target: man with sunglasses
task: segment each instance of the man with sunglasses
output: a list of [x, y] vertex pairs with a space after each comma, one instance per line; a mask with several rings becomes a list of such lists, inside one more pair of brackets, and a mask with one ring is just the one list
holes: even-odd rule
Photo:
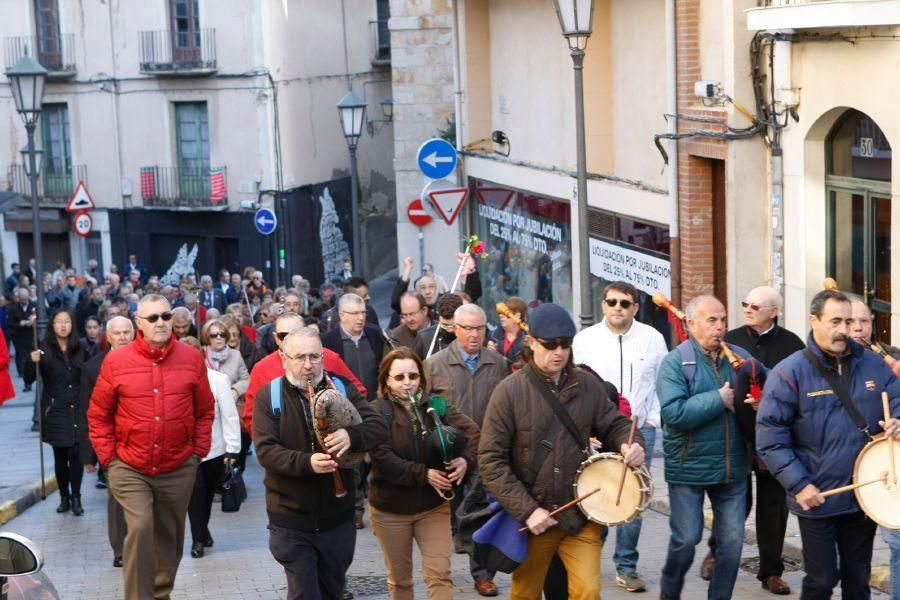
[[354, 526], [355, 500], [352, 471], [345, 469], [339, 471], [348, 491], [347, 496], [336, 498], [333, 475], [339, 464], [333, 459], [347, 452], [368, 452], [389, 439], [387, 425], [381, 413], [349, 382], [343, 382], [348, 400], [356, 407], [363, 422], [339, 429], [324, 438], [324, 450], [318, 445], [313, 429], [308, 380], [317, 392], [330, 385], [324, 366], [324, 351], [317, 330], [302, 327], [291, 332], [282, 343], [281, 356], [286, 375], [280, 381], [281, 406], [278, 418], [273, 412], [271, 395], [274, 384], [267, 384], [260, 391], [253, 410], [253, 435], [259, 461], [266, 471], [265, 479], [270, 551], [275, 559], [286, 569], [288, 599], [342, 597], [345, 574], [352, 561], [357, 534]]
[[[634, 443], [628, 444], [630, 422], [618, 412], [600, 379], [574, 368], [570, 348], [577, 329], [568, 312], [560, 306], [546, 303], [530, 312], [528, 348], [524, 350], [527, 364], [497, 385], [491, 397], [484, 420], [479, 452], [479, 467], [485, 487], [512, 517], [526, 525], [530, 532], [526, 558], [512, 574], [511, 597], [538, 600], [541, 596], [548, 567], [557, 552], [567, 569], [570, 597], [600, 599], [601, 526], [589, 521], [580, 510], [567, 510], [551, 518], [550, 512], [573, 500], [573, 484], [578, 468], [589, 454], [589, 436], [596, 436], [608, 450], [620, 450], [627, 465], [637, 467], [644, 463], [643, 435], [636, 431]], [[534, 460], [537, 448], [546, 448], [544, 458], [539, 464]], [[557, 409], [572, 420], [571, 426], [559, 420]], [[525, 473], [536, 473], [531, 483], [522, 480]]]
[[172, 313], [170, 303], [161, 295], [147, 294], [140, 301], [136, 318], [139, 331], [135, 341], [110, 353], [103, 362], [91, 399], [88, 416], [91, 443], [101, 465], [107, 468], [110, 492], [124, 510], [127, 527], [124, 549], [125, 596], [127, 600], [169, 598], [183, 551], [185, 518], [201, 458], [209, 453], [214, 412], [214, 401], [202, 356], [187, 345], [178, 343], [172, 334]]
[[[629, 283], [620, 281], [609, 284], [605, 289], [602, 309], [604, 317], [601, 322], [581, 331], [574, 337], [572, 349], [575, 363], [587, 365], [606, 381], [611, 382], [628, 401], [646, 443], [648, 469], [652, 458], [657, 429], [660, 425], [660, 411], [656, 388], [656, 380], [660, 365], [667, 352], [664, 338], [655, 328], [635, 320], [639, 308], [637, 289]], [[616, 584], [630, 592], [639, 592], [647, 588], [637, 570], [639, 555], [637, 548], [643, 520], [639, 517], [633, 521], [615, 528], [616, 541], [613, 558], [616, 568]]]
[[[496, 386], [509, 375], [510, 370], [506, 357], [484, 346], [487, 331], [486, 316], [482, 308], [474, 304], [465, 304], [458, 307], [453, 314], [455, 342], [425, 360], [431, 394], [446, 397], [451, 404], [481, 427], [491, 394]], [[479, 564], [474, 555], [470, 554], [470, 571], [476, 589], [481, 596], [496, 596], [498, 592], [493, 580], [495, 573]], [[453, 515], [464, 497], [464, 493], [459, 493], [454, 500]], [[475, 481], [470, 477], [464, 489], [474, 487]], [[453, 524], [455, 534], [457, 522], [454, 517]], [[460, 540], [464, 545], [467, 540]]]
[[[768, 369], [772, 369], [781, 360], [806, 347], [798, 336], [777, 324], [782, 300], [778, 291], [768, 286], [761, 286], [752, 289], [741, 303], [743, 310], [743, 326], [728, 331], [723, 338], [726, 343], [745, 349]], [[783, 595], [792, 593], [790, 587], [782, 578], [784, 569], [782, 554], [788, 514], [784, 490], [775, 478], [755, 456], [752, 463], [753, 470], [756, 474], [756, 533], [760, 556], [760, 565], [757, 576], [763, 588], [774, 594]], [[701, 577], [706, 580], [711, 579], [715, 563], [716, 537], [713, 533], [708, 540], [709, 550], [701, 565]], [[735, 406], [735, 412], [738, 418], [749, 418], [755, 422], [755, 411], [741, 410], [741, 406]], [[752, 486], [748, 479], [748, 494], [747, 498], [748, 514], [752, 499]]]

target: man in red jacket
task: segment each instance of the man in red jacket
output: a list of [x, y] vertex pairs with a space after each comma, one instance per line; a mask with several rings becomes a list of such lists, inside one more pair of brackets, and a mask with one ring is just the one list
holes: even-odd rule
[[[284, 313], [277, 318], [273, 332], [278, 349], [257, 362], [252, 369], [248, 388], [244, 397], [245, 404], [242, 419], [247, 431], [252, 432], [252, 421], [254, 402], [258, 390], [273, 380], [284, 376], [285, 371], [280, 350], [284, 339], [291, 331], [304, 327], [304, 319], [296, 313]], [[337, 353], [323, 348], [324, 369], [328, 372], [336, 375], [351, 383], [366, 397], [367, 390], [353, 374]]]
[[162, 295], [148, 294], [140, 300], [136, 317], [139, 333], [134, 342], [109, 354], [103, 363], [90, 403], [88, 418], [91, 442], [100, 463], [108, 469], [109, 490], [124, 510], [127, 529], [124, 550], [125, 596], [127, 600], [168, 599], [183, 552], [185, 518], [198, 466], [210, 449], [214, 402], [201, 356], [187, 345], [179, 344], [172, 334], [172, 314], [170, 304]]

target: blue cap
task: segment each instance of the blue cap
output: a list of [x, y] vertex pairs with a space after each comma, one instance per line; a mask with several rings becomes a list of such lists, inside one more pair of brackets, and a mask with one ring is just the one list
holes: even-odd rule
[[560, 306], [552, 303], [545, 303], [530, 311], [528, 317], [529, 332], [532, 337], [548, 340], [560, 338], [574, 338], [576, 331], [576, 326], [568, 312]]

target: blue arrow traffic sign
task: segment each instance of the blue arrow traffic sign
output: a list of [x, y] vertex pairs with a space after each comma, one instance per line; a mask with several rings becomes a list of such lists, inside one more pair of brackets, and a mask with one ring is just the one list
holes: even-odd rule
[[277, 224], [277, 219], [275, 214], [270, 208], [261, 208], [255, 213], [254, 222], [257, 231], [261, 234], [268, 235], [274, 232]]
[[453, 145], [446, 141], [440, 138], [432, 138], [421, 145], [417, 154], [417, 163], [420, 170], [426, 177], [433, 179], [441, 179], [446, 177], [452, 173], [456, 167], [457, 163], [457, 154]]

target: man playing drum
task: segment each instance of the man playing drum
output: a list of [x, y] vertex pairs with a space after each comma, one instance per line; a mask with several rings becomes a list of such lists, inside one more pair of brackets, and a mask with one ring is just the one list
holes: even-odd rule
[[[576, 509], [566, 511], [553, 518], [548, 513], [573, 499], [573, 483], [580, 464], [585, 459], [589, 436], [594, 435], [609, 449], [619, 449], [628, 465], [636, 467], [644, 463], [643, 439], [638, 432], [632, 445], [627, 443], [630, 424], [617, 410], [608, 397], [604, 386], [594, 377], [573, 368], [570, 349], [576, 330], [574, 322], [562, 306], [543, 304], [530, 313], [527, 365], [497, 385], [485, 415], [479, 454], [479, 466], [485, 487], [514, 518], [525, 522], [530, 532], [526, 559], [512, 574], [511, 598], [539, 600], [547, 569], [557, 550], [567, 570], [570, 598], [595, 600], [600, 598], [600, 570], [601, 528]], [[549, 449], [530, 486], [523, 483], [521, 474], [534, 470], [536, 450], [542, 446]], [[558, 425], [552, 404], [558, 405], [570, 417], [579, 439], [563, 425]]]
[[885, 390], [890, 398], [890, 412], [895, 417], [900, 414], [900, 382], [879, 356], [850, 340], [852, 314], [850, 300], [838, 291], [826, 290], [817, 294], [811, 302], [809, 320], [812, 330], [807, 342], [808, 350], [795, 353], [780, 363], [768, 376], [757, 420], [757, 451], [768, 468], [786, 490], [789, 509], [798, 517], [806, 572], [802, 585], [802, 599], [829, 598], [840, 579], [844, 598], [868, 598], [875, 523], [863, 513], [853, 493], [841, 493], [825, 499], [823, 492], [849, 484], [853, 476], [855, 460], [872, 435], [884, 430], [887, 435], [900, 440], [900, 422], [896, 417], [884, 422], [881, 395]]

